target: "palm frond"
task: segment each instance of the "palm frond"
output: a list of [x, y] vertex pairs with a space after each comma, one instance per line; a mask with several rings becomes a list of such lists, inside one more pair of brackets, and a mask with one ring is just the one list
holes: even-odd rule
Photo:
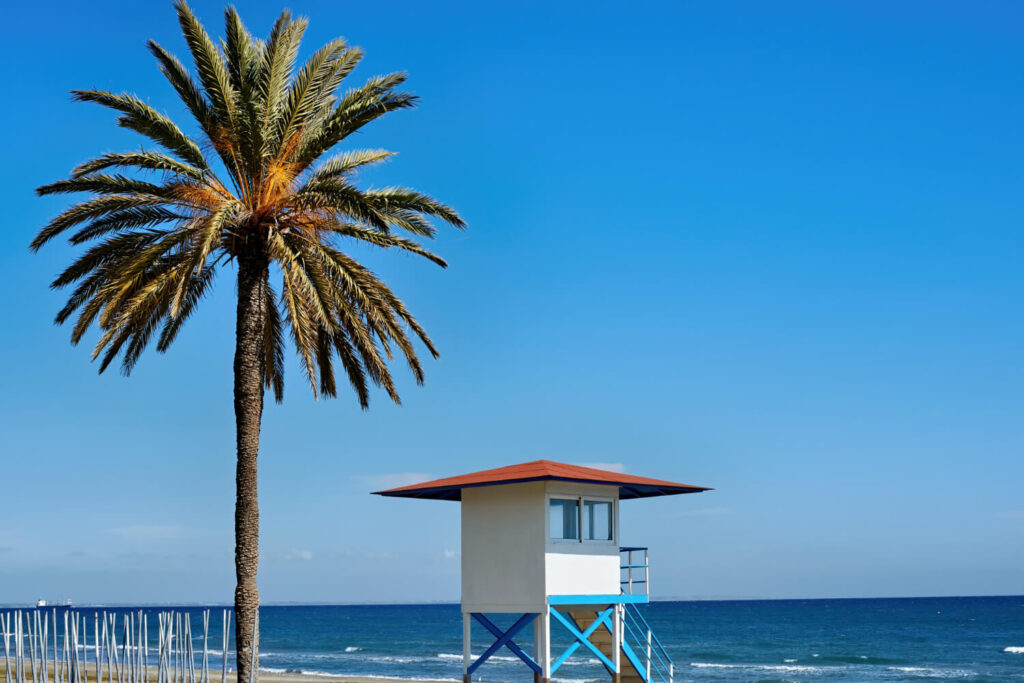
[[344, 39], [336, 39], [316, 51], [298, 72], [290, 87], [274, 132], [274, 138], [284, 145], [301, 131], [305, 123], [316, 111], [316, 105], [322, 100], [319, 96], [326, 82], [334, 72], [334, 65], [343, 53], [346, 45]]
[[189, 277], [185, 289], [185, 295], [175, 316], [165, 316], [164, 324], [157, 342], [156, 348], [160, 353], [166, 352], [177, 337], [183, 325], [191, 316], [198, 304], [206, 295], [212, 286], [217, 273], [216, 269], [210, 268]]
[[268, 38], [259, 71], [257, 83], [258, 95], [262, 104], [263, 116], [261, 135], [263, 144], [260, 155], [264, 160], [276, 156], [280, 140], [275, 134], [278, 130], [277, 123], [281, 115], [288, 89], [287, 85], [291, 75], [298, 52], [299, 46], [307, 24], [303, 19], [293, 21], [289, 12], [284, 11], [274, 25]]
[[338, 224], [332, 228], [326, 228], [339, 235], [352, 238], [369, 243], [382, 248], [395, 248], [413, 253], [427, 259], [443, 268], [447, 268], [447, 263], [442, 257], [423, 248], [415, 241], [369, 229], [351, 223], [349, 224]]
[[377, 190], [367, 190], [364, 194], [368, 203], [376, 206], [383, 210], [405, 210], [428, 216], [437, 217], [455, 227], [461, 229], [465, 229], [465, 223], [454, 209], [423, 194], [407, 188], [397, 187], [390, 187]]
[[197, 143], [183, 133], [173, 121], [157, 111], [134, 95], [90, 90], [76, 90], [71, 92], [74, 101], [93, 102], [123, 113], [118, 119], [119, 125], [140, 133], [174, 153], [187, 163], [204, 170], [208, 169], [208, 165]]
[[124, 195], [102, 196], [76, 204], [66, 210], [53, 219], [41, 230], [30, 244], [30, 248], [35, 251], [55, 237], [78, 224], [102, 217], [108, 214], [135, 208], [159, 206], [168, 203], [165, 199], [147, 194], [145, 195]]
[[395, 73], [372, 78], [366, 84], [345, 94], [336, 106], [316, 130], [311, 130], [304, 140], [296, 155], [298, 161], [304, 164], [311, 163], [344, 139], [370, 122], [389, 112], [414, 106], [417, 98], [409, 93], [393, 92], [394, 88], [402, 84], [408, 78], [402, 73]]
[[81, 244], [111, 233], [116, 233], [143, 227], [147, 227], [170, 221], [178, 221], [188, 219], [184, 215], [169, 210], [161, 206], [133, 207], [107, 214], [103, 217], [93, 221], [70, 237], [68, 241], [72, 244]]
[[377, 164], [395, 155], [395, 153], [380, 149], [371, 150], [357, 150], [346, 152], [320, 163], [310, 177], [309, 182], [315, 185], [316, 182], [331, 178], [344, 178], [360, 168]]
[[204, 94], [200, 85], [196, 83], [184, 65], [173, 55], [168, 52], [154, 41], [150, 40], [147, 44], [150, 51], [157, 60], [161, 71], [177, 93], [179, 97], [189, 110], [208, 138], [213, 139], [217, 134], [217, 119], [213, 108]]
[[159, 196], [166, 190], [161, 186], [121, 175], [111, 175], [95, 173], [87, 175], [81, 175], [38, 187], [35, 192], [40, 196], [81, 192], [90, 192], [100, 195], [126, 195], [134, 193]]
[[72, 178], [80, 177], [111, 168], [135, 169], [147, 171], [160, 171], [177, 176], [189, 178], [199, 181], [204, 180], [204, 171], [160, 152], [148, 151], [121, 153], [108, 153], [75, 167], [71, 173]]
[[256, 41], [244, 25], [237, 11], [232, 5], [225, 9], [225, 30], [226, 38], [223, 45], [224, 56], [226, 61], [231, 84], [243, 102], [249, 100], [253, 89], [254, 82], [253, 78], [257, 69], [260, 52]]
[[264, 351], [266, 362], [265, 388], [273, 390], [276, 402], [283, 402], [284, 383], [285, 345], [283, 327], [276, 295], [272, 287], [268, 285], [266, 289], [266, 299], [265, 303], [266, 315], [264, 329]]
[[224, 61], [205, 29], [184, 0], [175, 0], [174, 4], [184, 38], [192, 55], [200, 81], [210, 102], [219, 122], [231, 133], [235, 114], [237, 93], [233, 87]]

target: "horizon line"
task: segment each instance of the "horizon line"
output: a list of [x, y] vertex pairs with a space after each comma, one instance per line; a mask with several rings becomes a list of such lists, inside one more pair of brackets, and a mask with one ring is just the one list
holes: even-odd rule
[[[732, 596], [710, 597], [672, 597], [653, 599], [649, 603], [706, 602], [758, 602], [864, 600], [917, 600], [940, 599], [995, 598], [1024, 598], [1024, 593], [1019, 594], [971, 594], [949, 595], [893, 596], [803, 597], [754, 597]], [[169, 601], [167, 602], [139, 603], [128, 602], [120, 603], [109, 603], [89, 602], [78, 605], [48, 604], [43, 607], [37, 607], [31, 602], [22, 602], [0, 603], [0, 609], [49, 609], [64, 608], [69, 609], [100, 608], [145, 608], [180, 607], [233, 608], [230, 603], [183, 602]], [[342, 607], [460, 605], [460, 601], [446, 600], [412, 602], [396, 601], [350, 602], [323, 602], [287, 601], [262, 603], [259, 607]]]

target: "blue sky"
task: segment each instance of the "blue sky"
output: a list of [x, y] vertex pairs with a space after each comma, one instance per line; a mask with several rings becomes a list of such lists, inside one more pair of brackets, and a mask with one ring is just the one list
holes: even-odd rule
[[[402, 408], [378, 395], [365, 414], [351, 397], [316, 403], [292, 362], [284, 405], [266, 408], [261, 468], [263, 600], [269, 602], [446, 600], [458, 598], [458, 505], [370, 497], [378, 487], [540, 458], [615, 465], [630, 472], [716, 487], [712, 493], [623, 504], [622, 539], [651, 547], [655, 597], [817, 597], [1024, 593], [1024, 322], [1021, 317], [1024, 204], [1023, 9], [1015, 2], [345, 3], [306, 0], [290, 8], [311, 18], [304, 54], [340, 34], [369, 53], [354, 79], [405, 68], [422, 103], [366, 130], [358, 144], [397, 150], [399, 157], [366, 177], [367, 183], [411, 185], [455, 205], [471, 223], [467, 233], [445, 232], [434, 246], [452, 263], [448, 272], [397, 254], [360, 253], [416, 311], [443, 352], [419, 389], [402, 373]], [[68, 102], [70, 88], [128, 89], [186, 121], [143, 46], [149, 37], [185, 56], [170, 3], [110, 2], [101, 11], [86, 3], [12, 5], [1, 52], [7, 65], [5, 215], [0, 263], [9, 284], [1, 290], [3, 520], [0, 524], [0, 603], [72, 596], [77, 602], [229, 602], [232, 594], [233, 425], [230, 390], [233, 275], [228, 271], [170, 354], [146, 356], [130, 379], [97, 370], [51, 321], [63, 298], [46, 286], [74, 252], [63, 244], [29, 254], [30, 236], [67, 198], [36, 199], [31, 192], [90, 156], [139, 146], [103, 109]], [[263, 35], [282, 6], [277, 1], [239, 3], [250, 29]], [[196, 12], [219, 34], [222, 4], [196, 1]]]

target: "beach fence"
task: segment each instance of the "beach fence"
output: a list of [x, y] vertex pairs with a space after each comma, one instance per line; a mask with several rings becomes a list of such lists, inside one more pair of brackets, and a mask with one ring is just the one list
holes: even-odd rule
[[[227, 683], [232, 611], [223, 609], [218, 629], [211, 630], [211, 610], [193, 611], [158, 611], [148, 610], [86, 611], [61, 608], [0, 611], [0, 636], [3, 642], [3, 683], [176, 683]], [[256, 668], [254, 660], [249, 682], [255, 683]], [[193, 615], [198, 619], [194, 630], [192, 621]]]

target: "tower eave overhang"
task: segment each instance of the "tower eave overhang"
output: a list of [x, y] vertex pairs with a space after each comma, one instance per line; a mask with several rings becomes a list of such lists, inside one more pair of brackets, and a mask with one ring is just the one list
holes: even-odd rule
[[462, 489], [540, 481], [558, 481], [609, 486], [614, 485], [619, 487], [619, 498], [623, 500], [704, 492], [711, 488], [673, 482], [544, 460], [525, 463], [374, 492], [381, 496], [457, 501], [461, 500]]

